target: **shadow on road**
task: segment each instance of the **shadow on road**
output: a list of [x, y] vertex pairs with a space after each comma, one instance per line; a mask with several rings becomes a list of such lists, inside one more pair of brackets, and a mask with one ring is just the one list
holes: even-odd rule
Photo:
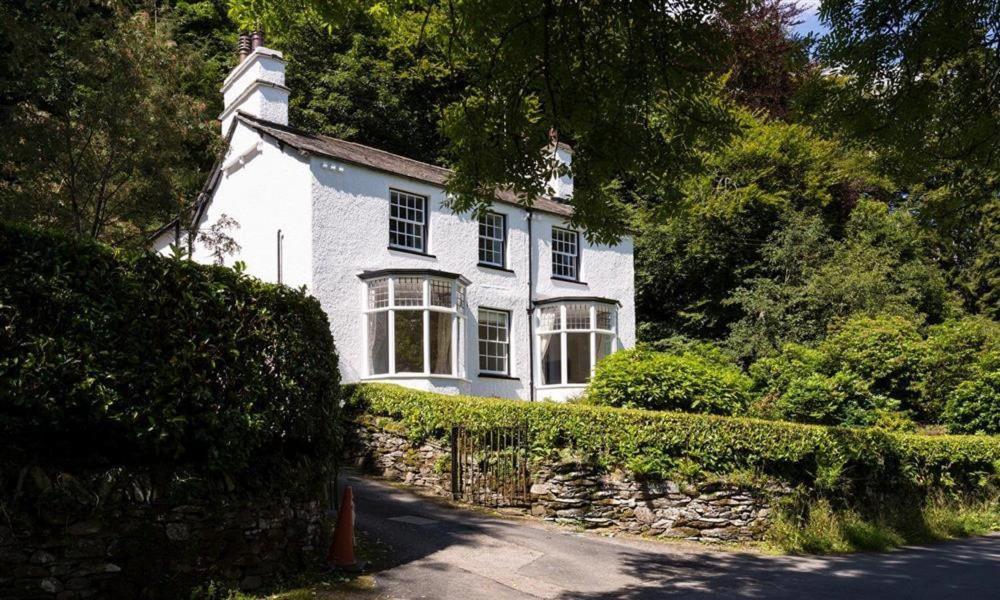
[[812, 600], [827, 598], [902, 598], [918, 600], [1000, 598], [1000, 536], [990, 536], [884, 553], [868, 553], [827, 557], [791, 557], [719, 552], [657, 543], [603, 538], [516, 520], [507, 520], [449, 506], [376, 482], [350, 476], [344, 481], [354, 487], [359, 529], [392, 548], [381, 565], [384, 580], [394, 584], [393, 598], [557, 598], [564, 600], [691, 598], [788, 598]]

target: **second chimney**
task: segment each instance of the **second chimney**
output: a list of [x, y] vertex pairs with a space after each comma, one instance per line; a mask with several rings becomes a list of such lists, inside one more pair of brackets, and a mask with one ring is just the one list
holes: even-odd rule
[[238, 47], [240, 62], [226, 78], [221, 89], [224, 101], [224, 109], [220, 117], [223, 135], [227, 134], [233, 119], [238, 111], [276, 124], [288, 125], [288, 99], [289, 91], [285, 84], [285, 61], [281, 53], [263, 46], [263, 31], [257, 30], [250, 35], [241, 34]]

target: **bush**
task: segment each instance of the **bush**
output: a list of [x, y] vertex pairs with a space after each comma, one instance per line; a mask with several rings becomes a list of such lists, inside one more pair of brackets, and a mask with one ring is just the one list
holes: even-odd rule
[[922, 413], [930, 420], [936, 421], [940, 419], [949, 396], [962, 382], [976, 377], [977, 366], [991, 354], [1000, 354], [1000, 324], [982, 316], [969, 316], [964, 318], [947, 322], [929, 328], [924, 350], [920, 358], [918, 381], [916, 385], [920, 398], [919, 402]]
[[954, 433], [979, 434], [1000, 434], [1000, 368], [983, 372], [975, 379], [966, 381], [960, 384], [951, 394], [946, 405], [944, 416], [950, 431]]
[[32, 464], [70, 470], [134, 467], [223, 475], [238, 481], [279, 485], [310, 481], [294, 473], [323, 471], [337, 444], [338, 382], [337, 360], [326, 317], [315, 299], [283, 286], [266, 284], [228, 269], [150, 255], [126, 258], [98, 245], [58, 235], [0, 226], [0, 381], [0, 435], [4, 437], [3, 461], [15, 464]]
[[757, 396], [749, 413], [762, 417], [831, 425], [876, 425], [898, 430], [913, 429], [912, 415], [918, 411], [916, 376], [923, 352], [923, 340], [917, 327], [908, 320], [895, 316], [873, 318], [861, 315], [847, 320], [827, 338], [814, 348], [796, 344], [786, 344], [778, 355], [758, 360], [749, 370]]
[[599, 405], [656, 410], [672, 410], [729, 415], [743, 410], [749, 399], [750, 380], [738, 369], [694, 353], [671, 354], [640, 349], [634, 349], [614, 353], [599, 362], [587, 390], [587, 402]]
[[750, 472], [844, 497], [865, 497], [874, 492], [892, 493], [912, 489], [982, 490], [995, 481], [1000, 463], [1000, 438], [977, 436], [926, 436], [888, 432], [879, 429], [826, 427], [754, 419], [628, 409], [578, 404], [561, 404], [440, 395], [384, 384], [352, 385], [347, 402], [350, 411], [395, 420], [414, 441], [446, 434], [456, 423], [475, 429], [528, 424], [532, 436], [533, 450], [538, 456], [566, 450], [609, 468], [623, 468], [640, 463], [648, 473], [671, 474], [682, 466], [698, 465], [702, 474], [729, 475]]
[[820, 349], [825, 355], [826, 368], [829, 373], [848, 372], [867, 382], [872, 393], [902, 401], [904, 409], [912, 408], [912, 400], [915, 396], [914, 381], [922, 350], [923, 341], [917, 325], [911, 320], [897, 316], [870, 317], [866, 316], [857, 316], [849, 319], [820, 344]]

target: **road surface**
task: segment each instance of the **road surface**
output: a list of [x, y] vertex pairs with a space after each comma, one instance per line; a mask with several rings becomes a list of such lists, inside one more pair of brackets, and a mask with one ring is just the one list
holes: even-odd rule
[[353, 486], [358, 529], [389, 546], [386, 568], [374, 576], [380, 595], [389, 599], [492, 600], [523, 599], [685, 599], [762, 598], [819, 600], [831, 598], [866, 599], [1000, 599], [1000, 534], [885, 553], [868, 553], [829, 557], [791, 557], [715, 551], [684, 545], [599, 536], [526, 519], [506, 519], [450, 507], [374, 480], [348, 476], [344, 482]]

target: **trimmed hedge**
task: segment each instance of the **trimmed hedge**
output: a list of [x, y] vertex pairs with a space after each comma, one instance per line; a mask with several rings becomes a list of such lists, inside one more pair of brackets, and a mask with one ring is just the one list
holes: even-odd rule
[[893, 493], [903, 489], [939, 488], [965, 492], [978, 491], [994, 483], [1000, 466], [1000, 437], [927, 436], [892, 433], [879, 429], [828, 427], [752, 419], [605, 407], [440, 395], [384, 384], [349, 385], [347, 407], [353, 414], [363, 413], [399, 422], [414, 440], [443, 435], [456, 423], [475, 429], [526, 424], [532, 433], [535, 453], [541, 456], [563, 448], [611, 468], [624, 468], [643, 473], [670, 474], [682, 464], [695, 464], [703, 474], [722, 475], [749, 472], [845, 497], [883, 491]]
[[0, 413], [0, 435], [5, 439], [0, 457], [7, 466], [34, 465], [84, 473], [119, 467], [172, 473], [203, 474], [250, 485], [314, 485], [316, 475], [325, 471], [338, 445], [339, 378], [336, 355], [327, 319], [317, 300], [285, 286], [267, 284], [228, 269], [146, 254], [128, 258], [100, 245], [53, 234], [0, 225]]

